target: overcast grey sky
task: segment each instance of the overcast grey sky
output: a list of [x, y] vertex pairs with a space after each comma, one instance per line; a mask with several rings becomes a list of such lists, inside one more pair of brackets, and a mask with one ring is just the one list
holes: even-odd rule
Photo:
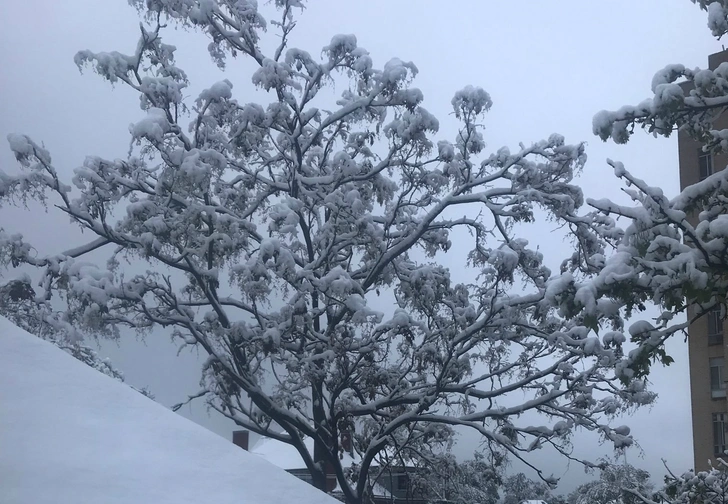
[[[623, 161], [632, 172], [674, 195], [678, 190], [677, 139], [656, 139], [640, 133], [626, 146], [604, 144], [591, 134], [591, 118], [598, 110], [636, 103], [649, 95], [653, 72], [672, 62], [705, 67], [708, 54], [722, 49], [705, 28], [705, 15], [688, 0], [538, 1], [450, 0], [313, 0], [301, 17], [292, 44], [315, 54], [337, 33], [354, 33], [380, 67], [392, 56], [414, 61], [421, 72], [414, 84], [425, 92], [426, 107], [442, 122], [439, 137], [454, 137], [454, 124], [449, 116], [451, 95], [467, 83], [484, 87], [494, 100], [485, 135], [489, 150], [540, 140], [557, 131], [571, 142], [587, 140], [589, 161], [580, 181], [587, 196], [620, 198], [619, 184], [604, 160], [609, 157]], [[139, 20], [125, 0], [7, 0], [0, 3], [0, 92], [0, 134], [27, 133], [51, 150], [56, 167], [67, 176], [90, 154], [113, 158], [125, 156], [128, 146], [128, 123], [142, 118], [137, 96], [121, 86], [114, 89], [90, 72], [80, 75], [72, 60], [76, 50], [132, 52], [137, 41]], [[677, 361], [669, 369], [656, 369], [651, 378], [661, 398], [651, 411], [643, 410], [626, 421], [646, 453], [642, 460], [634, 450], [626, 458], [661, 479], [663, 458], [678, 472], [692, 467], [686, 344], [675, 340], [668, 346]], [[170, 406], [196, 390], [200, 367], [196, 356], [185, 352], [179, 357], [165, 334], [155, 334], [144, 342], [127, 341], [118, 348], [104, 344], [103, 352], [111, 357], [133, 385], [149, 386], [160, 402]], [[225, 76], [209, 61], [203, 36], [168, 28], [164, 41], [177, 45], [180, 65], [191, 76], [190, 96], [224, 77], [234, 82], [237, 99], [252, 101], [249, 64], [233, 59]], [[44, 252], [61, 251], [79, 235], [59, 215], [4, 209], [0, 213], [0, 227], [21, 231]], [[209, 415], [200, 405], [183, 409], [180, 413], [228, 438], [233, 427], [227, 420]], [[544, 459], [565, 480], [558, 490], [566, 492], [585, 479], [579, 468]], [[567, 246], [545, 231], [527, 237], [550, 253], [563, 256]], [[14, 160], [4, 142], [0, 150], [0, 167], [14, 172]], [[609, 448], [583, 444], [576, 449], [579, 454], [609, 453]], [[459, 450], [463, 453], [478, 440], [465, 436]]]

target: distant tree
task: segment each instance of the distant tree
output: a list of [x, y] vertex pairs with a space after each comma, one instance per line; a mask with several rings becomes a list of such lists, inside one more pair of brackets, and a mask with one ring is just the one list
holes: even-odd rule
[[605, 462], [600, 471], [599, 479], [580, 485], [572, 494], [569, 499], [570, 504], [635, 504], [641, 501], [635, 496], [635, 492], [644, 495], [650, 495], [652, 491], [649, 472], [634, 467], [628, 464], [614, 464]]
[[[75, 59], [80, 68], [90, 67], [112, 84], [124, 84], [139, 95], [143, 118], [130, 126], [132, 152], [122, 160], [89, 156], [67, 184], [55, 169], [48, 151], [25, 135], [9, 134], [10, 147], [24, 170], [18, 176], [0, 172], [0, 202], [49, 199], [94, 239], [58, 254], [38, 252], [20, 236], [0, 232], [0, 263], [38, 267], [41, 278], [34, 300], [45, 314], [53, 302], [66, 304], [49, 322], [100, 335], [116, 335], [120, 325], [148, 333], [155, 328], [169, 328], [182, 347], [193, 346], [207, 356], [197, 397], [244, 428], [296, 447], [318, 488], [326, 488], [326, 467], [332, 468], [348, 503], [364, 502], [377, 461], [434, 457], [456, 426], [479, 432], [489, 453], [523, 460], [551, 483], [555, 479], [528, 461], [529, 453], [546, 446], [571, 456], [570, 437], [575, 428], [591, 430], [621, 449], [633, 443], [627, 427], [610, 425], [614, 415], [654, 399], [642, 380], [624, 378], [622, 302], [600, 297], [588, 278], [602, 271], [612, 220], [599, 214], [578, 215], [584, 197], [572, 179], [585, 163], [584, 145], [569, 145], [559, 134], [512, 152], [505, 147], [486, 155], [482, 119], [493, 103], [485, 90], [469, 86], [455, 93], [450, 104], [460, 127], [449, 140], [432, 141], [440, 123], [423, 107], [423, 94], [411, 85], [417, 71], [415, 64], [394, 58], [379, 69], [353, 35], [335, 35], [318, 57], [288, 45], [300, 0], [275, 0], [276, 19], [268, 23], [252, 0], [130, 0], [149, 22], [132, 53], [79, 51]], [[167, 24], [200, 30], [210, 38], [209, 52], [220, 68], [243, 56], [256, 66], [250, 80], [267, 93], [262, 104], [237, 101], [230, 80], [214, 83], [191, 102], [187, 97], [188, 76], [175, 62], [175, 47], [161, 41]], [[542, 217], [565, 229], [574, 244], [558, 275], [545, 266], [542, 254], [518, 234]], [[442, 260], [461, 230], [456, 248], [468, 256], [458, 268], [467, 274], [463, 283], [456, 282]], [[361, 463], [342, 462], [340, 440], [343, 429], [351, 431]], [[107, 266], [88, 264], [89, 253], [109, 250]], [[125, 269], [128, 260], [149, 263], [144, 275]], [[603, 325], [613, 330], [600, 338], [591, 333]], [[262, 37], [270, 24], [277, 33], [267, 43]], [[335, 82], [341, 96], [328, 99]], [[387, 311], [373, 309], [379, 297]], [[313, 450], [306, 449], [305, 438], [313, 438]]]
[[542, 481], [534, 481], [525, 476], [522, 472], [505, 478], [502, 489], [504, 496], [503, 504], [519, 504], [525, 500], [541, 500], [548, 501], [550, 497], [550, 487]]
[[449, 452], [434, 463], [429, 462], [414, 472], [412, 481], [413, 485], [414, 496], [424, 498], [428, 503], [444, 504], [496, 504], [499, 500], [499, 488], [501, 484], [501, 473], [504, 460], [492, 460], [486, 455], [480, 452], [474, 452], [474, 458], [459, 463]]

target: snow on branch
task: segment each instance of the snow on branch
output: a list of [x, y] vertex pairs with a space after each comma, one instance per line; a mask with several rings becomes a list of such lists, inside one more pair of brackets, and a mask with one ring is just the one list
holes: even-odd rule
[[[25, 170], [15, 177], [0, 172], [0, 202], [57, 195], [59, 209], [96, 239], [60, 254], [33, 252], [20, 235], [0, 234], [0, 257], [7, 266], [25, 264], [42, 268], [43, 298], [61, 293], [66, 317], [88, 333], [127, 325], [145, 332], [168, 327], [181, 347], [194, 346], [207, 356], [197, 397], [246, 428], [295, 446], [319, 487], [325, 487], [324, 467], [332, 466], [347, 501], [362, 502], [375, 468], [388, 465], [387, 456], [408, 451], [429, 457], [448, 445], [455, 425], [479, 432], [494, 456], [528, 460], [531, 453], [547, 445], [572, 458], [570, 439], [576, 428], [590, 430], [620, 449], [635, 444], [627, 428], [609, 424], [614, 416], [655, 399], [638, 374], [629, 374], [637, 357], [624, 355], [624, 308], [631, 305], [616, 294], [600, 295], [627, 266], [606, 258], [606, 246], [623, 238], [604, 211], [580, 215], [584, 197], [573, 179], [586, 162], [584, 146], [558, 136], [486, 155], [481, 121], [493, 102], [486, 91], [469, 85], [456, 93], [451, 103], [460, 124], [458, 131], [440, 133], [438, 120], [423, 107], [423, 93], [412, 86], [418, 67], [395, 58], [378, 67], [352, 35], [335, 35], [317, 59], [301, 49], [285, 48], [300, 1], [275, 1], [281, 19], [268, 24], [253, 1], [204, 0], [131, 1], [155, 27], [143, 28], [134, 54], [79, 52], [76, 62], [93, 67], [103, 78], [138, 91], [144, 116], [130, 127], [131, 149], [125, 160], [90, 157], [74, 171], [73, 188], [61, 182], [47, 152], [25, 136], [11, 135], [10, 146]], [[250, 80], [266, 92], [264, 103], [240, 103], [229, 80], [211, 84], [187, 105], [183, 92], [188, 78], [174, 63], [174, 47], [163, 43], [164, 21], [206, 32], [212, 58], [221, 66], [236, 56], [249, 56], [257, 66]], [[515, 232], [545, 216], [556, 226], [564, 226], [575, 245], [558, 274], [549, 270], [539, 249]], [[312, 106], [319, 91], [339, 78], [349, 82], [329, 110]], [[466, 281], [459, 282], [441, 259], [455, 249], [462, 254]], [[342, 432], [350, 433], [359, 462], [351, 464], [338, 456]], [[115, 248], [105, 268], [95, 267], [85, 259], [106, 244]], [[261, 38], [270, 24], [278, 31], [276, 51], [265, 54]], [[663, 327], [639, 332], [659, 346]], [[127, 260], [146, 265], [146, 273], [126, 271]], [[654, 212], [667, 209], [656, 194]], [[543, 468], [536, 468], [543, 479], [553, 481]], [[306, 449], [305, 438], [314, 439], [314, 450]]]

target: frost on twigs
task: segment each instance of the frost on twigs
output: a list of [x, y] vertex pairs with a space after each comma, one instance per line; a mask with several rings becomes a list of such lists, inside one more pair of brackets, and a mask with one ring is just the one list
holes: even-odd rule
[[706, 11], [708, 15], [707, 25], [711, 32], [714, 36], [720, 38], [728, 32], [728, 3], [724, 0], [690, 0], [694, 3], [698, 5], [701, 9]]
[[[37, 298], [35, 290], [28, 275], [22, 275], [17, 278], [0, 285], [0, 316], [5, 317], [19, 327], [43, 339], [52, 343], [85, 364], [108, 376], [120, 381], [124, 382], [124, 375], [110, 363], [109, 359], [103, 359], [89, 346], [82, 343], [83, 335], [75, 328], [74, 321], [67, 318], [65, 314], [53, 311], [49, 303]], [[153, 395], [146, 389], [137, 391], [153, 399]]]
[[648, 472], [644, 471], [622, 461], [612, 461], [608, 459], [601, 459], [599, 466], [599, 478], [583, 484], [569, 495], [568, 501], [577, 504], [604, 504], [615, 503], [636, 504], [641, 502], [639, 495], [649, 499], [653, 494], [653, 486]]
[[[725, 320], [728, 285], [728, 218], [728, 170], [719, 163], [720, 157], [713, 157], [715, 164], [703, 180], [686, 187], [676, 196], [669, 197], [659, 188], [633, 175], [622, 163], [608, 160], [618, 178], [625, 182], [624, 192], [633, 200], [631, 204], [619, 204], [607, 199], [587, 201], [596, 211], [591, 218], [602, 218], [602, 223], [596, 230], [604, 239], [614, 241], [616, 249], [590, 283], [591, 292], [597, 297], [608, 297], [625, 307], [628, 315], [644, 310], [650, 304], [657, 305], [661, 312], [653, 324], [638, 322], [630, 327], [630, 340], [638, 345], [617, 366], [617, 373], [625, 383], [648, 375], [652, 362], [670, 363], [674, 360], [666, 353], [665, 343], [671, 336], [685, 333], [690, 324], [710, 313]], [[637, 125], [655, 134], [667, 136], [676, 130], [702, 143], [705, 156], [728, 153], [728, 130], [716, 128], [715, 121], [728, 104], [728, 63], [722, 63], [714, 69], [691, 69], [679, 64], [669, 65], [656, 73], [651, 84], [654, 96], [636, 106], [627, 106], [615, 112], [602, 111], [594, 117], [594, 132], [604, 140], [611, 138], [619, 144], [628, 141]], [[728, 4], [724, 1], [717, 2], [693, 0], [708, 13], [709, 26], [715, 36], [723, 36], [728, 28]], [[625, 224], [624, 230], [617, 226], [615, 216]], [[688, 314], [688, 321], [677, 322], [682, 314]]]
[[675, 504], [690, 503], [713, 504], [725, 504], [728, 493], [728, 466], [724, 460], [716, 457], [715, 465], [711, 465], [709, 470], [705, 471], [690, 470], [683, 473], [677, 474], [667, 468], [668, 473], [665, 477], [665, 484], [659, 489], [653, 493], [642, 491], [638, 488], [632, 488], [628, 490], [635, 502], [643, 504]]
[[[670, 136], [675, 130], [681, 130], [703, 143], [705, 151], [728, 152], [728, 130], [716, 128], [715, 120], [725, 109], [728, 104], [728, 63], [721, 63], [716, 69], [691, 69], [679, 64], [671, 64], [656, 73], [651, 84], [653, 96], [634, 106], [625, 106], [615, 111], [602, 111], [595, 115], [593, 121], [593, 132], [603, 140], [611, 139], [617, 143], [627, 143], [637, 127], [641, 127], [653, 135]], [[728, 5], [727, 1], [691, 0], [708, 13], [708, 25], [714, 36], [719, 38], [728, 32]]]
[[[320, 54], [289, 47], [288, 37], [299, 2], [277, 0], [278, 19], [268, 24], [252, 0], [131, 1], [148, 19], [198, 29], [210, 37], [210, 54], [219, 63], [245, 55], [258, 65], [250, 80], [268, 93], [263, 103], [240, 102], [229, 79], [211, 84], [195, 98], [185, 99], [186, 74], [174, 63], [174, 47], [162, 43], [163, 25], [143, 29], [133, 55], [82, 51], [77, 58], [114, 83], [128, 86], [140, 94], [141, 118], [130, 126], [132, 151], [126, 159], [87, 158], [73, 175], [74, 192], [60, 181], [47, 153], [26, 137], [11, 136], [11, 147], [27, 169], [19, 176], [0, 175], [2, 199], [53, 192], [61, 209], [93, 239], [63, 252], [35, 251], [18, 235], [0, 234], [2, 264], [37, 266], [42, 277], [36, 297], [65, 302], [64, 317], [80, 330], [102, 333], [123, 325], [146, 331], [169, 327], [178, 342], [207, 354], [198, 395], [241, 427], [295, 446], [320, 489], [326, 485], [324, 467], [332, 467], [347, 502], [361, 503], [381, 470], [416, 459], [425, 463], [448, 448], [456, 426], [479, 432], [493, 464], [507, 456], [528, 461], [532, 452], [547, 446], [571, 457], [571, 435], [581, 427], [622, 448], [634, 443], [627, 429], [609, 426], [612, 416], [653, 399], [642, 380], [613, 372], [628, 367], [620, 301], [603, 299], [590, 278], [607, 267], [605, 242], [619, 239], [608, 217], [578, 214], [584, 197], [572, 180], [586, 160], [583, 144], [570, 145], [558, 134], [512, 151], [486, 152], [481, 121], [493, 102], [485, 90], [470, 86], [456, 92], [451, 104], [460, 124], [457, 131], [441, 132], [438, 120], [423, 107], [423, 93], [412, 86], [418, 67], [395, 57], [379, 68], [352, 35], [334, 36]], [[544, 216], [567, 230], [575, 246], [558, 274], [551, 272], [537, 246], [514, 233]], [[335, 104], [319, 108], [319, 91], [336, 80], [349, 79]], [[443, 255], [455, 251], [464, 257], [457, 276], [443, 265]], [[94, 267], [86, 258], [102, 249], [111, 255], [107, 268]], [[276, 27], [268, 38], [279, 45], [270, 53], [262, 51], [265, 26]], [[145, 275], [125, 271], [126, 260], [148, 263]], [[354, 444], [344, 458], [340, 433], [349, 433]], [[613, 332], [601, 339], [594, 333], [604, 327]], [[305, 437], [314, 439], [314, 450], [306, 449]], [[553, 483], [552, 476], [537, 467], [542, 478]]]
[[[587, 201], [601, 216], [620, 216], [628, 225], [623, 229], [617, 228], [615, 222], [599, 230], [605, 235], [618, 236], [615, 253], [607, 258], [600, 272], [592, 279], [590, 287], [596, 297], [607, 296], [621, 303], [629, 314], [641, 311], [649, 304], [657, 305], [662, 312], [653, 325], [643, 321], [630, 326], [630, 340], [640, 345], [627, 355], [617, 370], [624, 380], [646, 375], [655, 360], [669, 365], [674, 359], [665, 352], [664, 343], [673, 335], [683, 333], [692, 322], [714, 309], [720, 310], [726, 303], [725, 293], [728, 288], [728, 263], [725, 252], [728, 241], [728, 227], [724, 215], [728, 209], [723, 195], [728, 189], [728, 171], [722, 170], [685, 189], [676, 197], [668, 198], [663, 191], [632, 175], [621, 163], [610, 161], [618, 177], [626, 181], [626, 193], [633, 199], [633, 205], [618, 204], [607, 199]], [[673, 315], [686, 312], [690, 304], [694, 308], [687, 322], [676, 322]]]

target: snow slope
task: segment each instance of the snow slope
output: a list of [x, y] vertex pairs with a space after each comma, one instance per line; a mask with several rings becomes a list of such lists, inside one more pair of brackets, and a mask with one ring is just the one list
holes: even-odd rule
[[[251, 453], [263, 458], [277, 467], [288, 470], [305, 468], [305, 465], [299, 453], [292, 445], [280, 442], [276, 440], [268, 438], [261, 438], [257, 442], [250, 450]], [[360, 462], [360, 456], [352, 457], [347, 453], [344, 453], [341, 459], [344, 467], [349, 467], [351, 464]], [[305, 438], [304, 442], [309, 452], [313, 452], [314, 443], [312, 438]]]
[[[295, 469], [303, 469], [305, 465], [299, 453], [293, 446], [268, 438], [262, 438], [251, 448], [250, 452], [257, 456], [261, 457], [278, 467], [288, 470]], [[353, 457], [347, 453], [344, 453], [341, 458], [343, 467], [350, 467], [352, 464], [361, 462], [361, 458], [358, 454]], [[382, 484], [375, 483], [372, 489], [374, 496], [390, 498], [391, 494]], [[304, 443], [309, 452], [313, 452], [314, 443], [312, 438], [305, 438]], [[335, 495], [340, 489], [338, 481], [333, 492]]]
[[338, 502], [304, 482], [161, 406], [128, 387], [86, 366], [53, 345], [29, 334], [0, 317], [0, 501], [4, 504], [86, 503], [101, 504], [176, 504], [213, 502], [217, 504], [274, 504], [278, 503], [331, 504]]
[[[266, 460], [270, 463], [285, 470], [305, 468], [305, 465], [301, 457], [297, 450], [291, 445], [279, 442], [269, 438], [261, 438], [251, 447], [250, 452]], [[310, 452], [313, 448], [313, 439], [307, 437], [304, 441]]]

